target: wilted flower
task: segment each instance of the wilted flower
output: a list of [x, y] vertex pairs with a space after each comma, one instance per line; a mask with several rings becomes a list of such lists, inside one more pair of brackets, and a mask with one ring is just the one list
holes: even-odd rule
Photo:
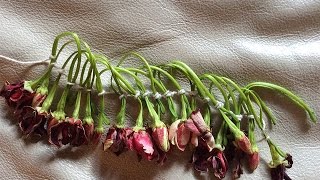
[[136, 130], [129, 135], [128, 143], [129, 147], [131, 150], [135, 150], [137, 153], [140, 160], [142, 157], [148, 160], [152, 160], [154, 156], [154, 149], [151, 137], [146, 131], [141, 129], [142, 130]]
[[216, 177], [220, 179], [224, 178], [227, 172], [228, 168], [228, 163], [223, 151], [217, 148], [216, 148], [212, 150], [214, 155], [209, 158], [210, 162], [211, 160], [213, 170]]
[[70, 144], [74, 146], [80, 146], [86, 143], [87, 143], [88, 140], [86, 136], [84, 126], [83, 128], [82, 121], [80, 119], [70, 118], [68, 118], [68, 122], [70, 123], [70, 127], [71, 139]]
[[192, 137], [191, 141], [194, 146], [198, 146], [198, 141], [197, 143], [198, 136], [200, 136], [201, 135], [203, 140], [205, 140], [208, 147], [210, 151], [214, 148], [215, 144], [215, 141], [213, 136], [206, 124], [204, 120], [200, 111], [198, 110], [191, 113], [190, 119], [188, 119], [185, 123], [186, 127], [192, 132]]
[[202, 172], [206, 172], [210, 170], [208, 169], [213, 169], [214, 173], [215, 176], [220, 179], [224, 178], [226, 173], [228, 169], [228, 166], [227, 161], [224, 154], [222, 150], [218, 148], [215, 148], [211, 150], [209, 149], [207, 144], [203, 137], [199, 137], [199, 143], [197, 147], [195, 149], [192, 156], [192, 162], [195, 170]]
[[172, 123], [169, 129], [169, 139], [172, 145], [176, 145], [177, 146], [179, 150], [184, 151], [190, 139], [191, 133], [186, 127], [183, 121], [180, 120], [176, 120], [176, 121]]
[[110, 127], [106, 136], [106, 139], [103, 144], [104, 146], [104, 151], [106, 151], [108, 149], [113, 152], [117, 155], [119, 155], [123, 152], [127, 150], [128, 150], [127, 140], [127, 136], [133, 131], [129, 128], [120, 128], [113, 126], [114, 127]]
[[291, 180], [291, 179], [287, 174], [285, 171], [286, 171], [286, 168], [291, 168], [293, 163], [292, 156], [289, 154], [287, 154], [287, 156], [282, 162], [277, 165], [272, 162], [270, 163], [271, 171], [271, 176], [272, 180]]
[[15, 108], [16, 109], [20, 109], [25, 106], [31, 106], [34, 95], [34, 93], [31, 93], [31, 92], [24, 89], [24, 81], [23, 81], [16, 83], [10, 84], [7, 80], [4, 85], [0, 92], [0, 96], [3, 96], [6, 100], [7, 104], [11, 107]]
[[34, 134], [41, 136], [45, 134], [46, 134], [45, 125], [50, 117], [50, 114], [45, 112], [40, 112], [36, 109], [30, 106], [24, 106], [21, 110], [18, 117], [19, 121], [19, 126], [23, 134], [29, 135], [33, 133]]
[[60, 121], [53, 117], [48, 121], [47, 131], [48, 129], [49, 141], [50, 143], [56, 145], [57, 147], [61, 147], [62, 145], [66, 145], [70, 143], [73, 139], [73, 135], [75, 130], [72, 124], [65, 120]]

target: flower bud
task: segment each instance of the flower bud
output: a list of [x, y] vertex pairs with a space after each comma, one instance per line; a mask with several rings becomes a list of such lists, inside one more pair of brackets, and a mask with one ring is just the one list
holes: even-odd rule
[[168, 130], [164, 123], [163, 126], [159, 127], [157, 127], [153, 128], [152, 133], [152, 137], [157, 145], [162, 151], [167, 152], [169, 151], [170, 147], [170, 145], [168, 135]]
[[241, 136], [236, 137], [235, 142], [235, 143], [237, 146], [239, 148], [244, 152], [247, 154], [252, 154], [252, 151], [251, 144], [247, 136], [245, 136], [245, 135], [242, 131]]
[[249, 169], [251, 171], [253, 171], [258, 167], [260, 160], [259, 152], [258, 151], [256, 152], [251, 153], [253, 154], [249, 154], [247, 155], [248, 159], [248, 163]]

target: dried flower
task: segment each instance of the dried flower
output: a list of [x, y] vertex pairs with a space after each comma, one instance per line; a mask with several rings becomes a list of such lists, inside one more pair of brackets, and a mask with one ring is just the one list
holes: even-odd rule
[[45, 125], [50, 117], [50, 114], [46, 112], [40, 112], [36, 109], [30, 106], [24, 106], [21, 110], [18, 117], [19, 121], [19, 126], [22, 132], [27, 135], [33, 134], [41, 136], [45, 134], [46, 134]]
[[136, 130], [132, 133], [129, 136], [128, 143], [129, 147], [131, 150], [135, 150], [137, 153], [140, 160], [142, 157], [150, 161], [151, 160], [153, 159], [154, 155], [154, 149], [151, 137], [145, 130], [139, 129], [141, 130]]
[[179, 150], [184, 151], [190, 139], [191, 133], [186, 127], [183, 121], [180, 120], [176, 120], [176, 121], [172, 123], [169, 129], [169, 139], [172, 145], [176, 145], [177, 146]]
[[127, 150], [128, 150], [127, 140], [127, 136], [132, 133], [132, 130], [129, 128], [120, 128], [113, 126], [114, 127], [110, 127], [106, 136], [106, 139], [103, 144], [104, 146], [104, 151], [106, 151], [108, 149], [113, 152], [118, 156], [119, 155], [123, 152]]
[[17, 83], [10, 84], [7, 80], [4, 85], [0, 92], [0, 96], [3, 96], [6, 100], [6, 101], [9, 106], [19, 110], [20, 109], [25, 106], [31, 106], [34, 95], [35, 94], [31, 92], [24, 89], [24, 82], [26, 81], [22, 81]]

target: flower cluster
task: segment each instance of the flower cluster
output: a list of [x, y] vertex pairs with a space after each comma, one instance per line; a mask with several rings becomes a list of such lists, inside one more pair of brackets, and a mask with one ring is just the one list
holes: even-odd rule
[[[22, 81], [15, 83], [5, 82], [4, 86], [0, 92], [0, 96], [4, 97], [8, 105], [14, 109], [14, 115], [18, 120], [19, 127], [24, 135], [28, 136], [35, 135], [42, 137], [47, 134], [49, 143], [58, 147], [67, 145], [75, 147], [102, 142], [104, 151], [110, 151], [118, 156], [127, 151], [134, 151], [137, 155], [139, 160], [155, 160], [160, 164], [164, 164], [173, 148], [184, 151], [188, 148], [192, 151], [190, 163], [197, 172], [211, 172], [219, 179], [223, 179], [231, 166], [233, 179], [239, 178], [243, 172], [242, 167], [242, 162], [247, 162], [247, 168], [253, 172], [258, 166], [260, 161], [259, 150], [255, 137], [258, 128], [264, 136], [269, 146], [272, 159], [270, 163], [270, 169], [272, 179], [290, 179], [284, 168], [289, 168], [293, 165], [292, 156], [282, 151], [271, 139], [267, 134], [262, 112], [268, 117], [272, 125], [275, 125], [275, 117], [255, 90], [257, 88], [267, 88], [283, 94], [298, 104], [309, 114], [312, 121], [316, 122], [316, 117], [314, 113], [303, 100], [285, 88], [274, 84], [262, 82], [254, 82], [244, 86], [239, 85], [228, 78], [210, 73], [198, 75], [187, 65], [180, 61], [175, 61], [159, 66], [150, 65], [143, 57], [136, 53], [128, 53], [120, 61], [117, 66], [113, 66], [105, 56], [92, 53], [89, 46], [75, 34], [71, 32], [66, 32], [57, 36], [54, 42], [47, 71], [38, 79], [31, 81]], [[108, 129], [104, 128], [111, 123], [105, 113], [105, 92], [101, 79], [102, 74], [108, 71], [112, 74], [111, 85], [114, 92], [119, 95], [121, 106], [119, 112], [112, 125]], [[72, 43], [76, 44], [77, 50], [68, 57], [59, 71], [59, 75], [51, 83], [53, 69], [57, 68], [56, 63], [61, 52]], [[133, 98], [138, 115], [134, 127], [127, 126], [127, 98]], [[122, 62], [130, 58], [135, 58], [143, 62], [145, 66], [138, 68], [121, 66]], [[182, 73], [191, 84], [190, 91], [186, 91], [178, 82], [175, 77], [175, 73]], [[150, 90], [145, 86], [140, 76], [150, 79]], [[61, 87], [60, 79], [62, 75], [66, 75], [67, 83]], [[58, 48], [60, 42], [69, 36], [71, 39]], [[162, 117], [169, 117], [162, 114], [169, 115], [173, 121], [169, 122]], [[167, 86], [168, 82], [177, 90], [169, 90]], [[219, 101], [217, 97], [223, 97], [223, 102]], [[214, 86], [219, 92], [211, 91]], [[103, 133], [107, 133], [105, 138], [101, 138]], [[219, 124], [219, 127], [213, 127], [212, 124]], [[128, 76], [135, 81], [128, 81]], [[58, 105], [53, 106], [55, 99]]]

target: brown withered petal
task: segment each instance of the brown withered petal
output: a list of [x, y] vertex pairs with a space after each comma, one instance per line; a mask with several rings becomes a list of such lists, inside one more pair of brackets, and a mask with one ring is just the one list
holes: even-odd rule
[[94, 125], [93, 123], [89, 124], [88, 123], [84, 123], [83, 125], [84, 131], [85, 129], [85, 134], [88, 140], [88, 142], [92, 140], [93, 139], [94, 131]]
[[233, 175], [233, 179], [241, 178], [240, 177], [242, 173], [243, 175], [242, 163], [241, 165], [241, 160], [244, 156], [244, 152], [241, 150], [237, 148], [235, 149], [235, 153], [233, 161], [233, 171], [232, 169]]
[[289, 154], [286, 155], [288, 156], [284, 159], [287, 160], [288, 164], [287, 166], [286, 164], [286, 168], [291, 168], [293, 164], [293, 160], [291, 155]]
[[122, 128], [112, 127], [110, 127], [106, 136], [106, 139], [104, 143], [104, 150], [106, 150], [108, 149], [114, 153], [118, 156], [125, 151], [129, 150], [128, 149], [127, 144], [126, 129]]
[[55, 146], [60, 147], [63, 145], [69, 144], [73, 139], [72, 135], [74, 134], [74, 128], [72, 124], [66, 121], [58, 122], [54, 122], [56, 121], [53, 117], [49, 122], [48, 130], [49, 138], [49, 142], [52, 144], [57, 145]]
[[283, 164], [279, 164], [277, 167], [269, 169], [271, 170], [271, 176], [272, 180], [291, 180], [291, 178], [287, 175], [285, 171], [286, 169], [286, 168]]
[[46, 134], [45, 125], [47, 121], [49, 118], [49, 114], [47, 113], [39, 113], [37, 110], [30, 106], [24, 106], [20, 112], [19, 117], [19, 126], [22, 132], [27, 135], [34, 134], [41, 136], [45, 134]]
[[215, 177], [220, 178], [218, 179], [223, 179], [225, 176], [227, 172], [228, 168], [228, 163], [223, 151], [222, 151], [218, 149], [214, 149], [213, 151], [215, 155], [211, 157], [210, 158], [211, 164], [212, 162], [212, 166], [214, 173]]
[[3, 96], [6, 100], [7, 104], [11, 107], [16, 108], [14, 109], [18, 110], [25, 106], [31, 106], [33, 97], [34, 97], [34, 93], [32, 93], [24, 89], [24, 81], [19, 82], [17, 83], [13, 83], [11, 84], [7, 81], [3, 87], [0, 92], [0, 96]]
[[71, 134], [71, 140], [70, 144], [73, 146], [80, 146], [87, 143], [87, 138], [85, 132], [85, 130], [80, 119], [69, 118], [69, 123], [74, 126], [70, 132], [74, 134]]

